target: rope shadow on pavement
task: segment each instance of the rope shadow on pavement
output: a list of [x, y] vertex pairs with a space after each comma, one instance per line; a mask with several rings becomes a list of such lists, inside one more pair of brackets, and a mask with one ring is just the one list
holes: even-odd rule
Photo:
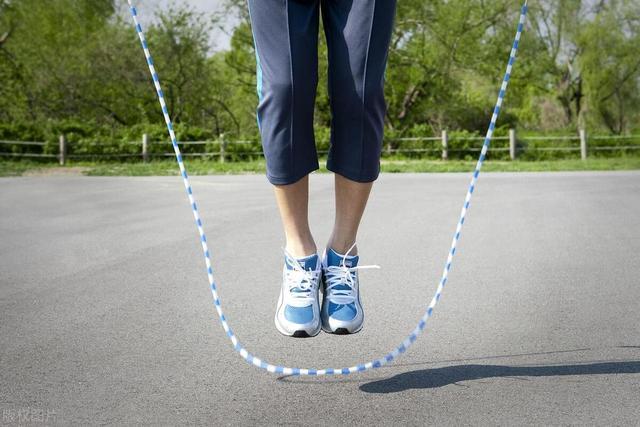
[[360, 390], [367, 393], [395, 393], [412, 389], [420, 389], [437, 388], [452, 384], [460, 385], [460, 382], [491, 378], [510, 378], [524, 380], [528, 380], [528, 377], [541, 377], [587, 375], [626, 374], [635, 374], [640, 373], [640, 361], [615, 361], [598, 363], [563, 365], [531, 366], [513, 366], [469, 364], [430, 369], [417, 370], [403, 373], [386, 379], [369, 382], [360, 386]]
[[[486, 360], [504, 358], [510, 358], [528, 356], [550, 355], [555, 354], [583, 352], [593, 350], [593, 348], [577, 348], [577, 349], [545, 351], [510, 354], [483, 356], [468, 358], [463, 358], [436, 360], [425, 362], [418, 362], [396, 363], [385, 365], [378, 369], [394, 369], [406, 367], [438, 364], [460, 362], [467, 362], [479, 360]], [[287, 382], [303, 382], [308, 384], [319, 383], [315, 381], [308, 381], [303, 377], [292, 375], [284, 375], [277, 378], [278, 381]], [[324, 378], [330, 378], [336, 382], [345, 383], [362, 382], [362, 380], [342, 377], [329, 377]], [[626, 348], [629, 346], [623, 346], [619, 348]]]

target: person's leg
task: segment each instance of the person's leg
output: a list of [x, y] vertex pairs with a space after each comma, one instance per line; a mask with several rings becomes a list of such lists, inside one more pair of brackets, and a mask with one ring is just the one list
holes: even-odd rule
[[[373, 183], [379, 174], [386, 103], [384, 96], [384, 85], [388, 51], [395, 16], [396, 0], [361, 0], [357, 2], [338, 2], [331, 0], [323, 0], [321, 4], [329, 55], [329, 96], [332, 113], [331, 146], [326, 167], [336, 173], [336, 215], [334, 228], [328, 246], [343, 254], [354, 244], [359, 226]], [[349, 254], [355, 255], [358, 251], [355, 246]]]
[[318, 75], [317, 45], [319, 22], [319, 0], [306, 1], [296, 0], [248, 0], [256, 58], [257, 89], [259, 100], [256, 114], [266, 162], [267, 178], [273, 186], [286, 238], [286, 250], [297, 258], [317, 252], [310, 232], [307, 218], [308, 208], [308, 174], [319, 168], [313, 129], [313, 117]]
[[384, 96], [384, 82], [388, 50], [395, 16], [396, 0], [369, 0], [347, 1], [322, 0], [321, 6], [329, 57], [329, 97], [332, 115], [331, 144], [326, 167], [335, 173], [336, 203], [335, 222], [332, 235], [323, 256], [324, 297], [321, 309], [322, 328], [327, 332], [340, 334], [357, 332], [362, 328], [364, 317], [359, 291], [358, 270], [367, 266], [358, 266], [359, 257], [356, 253], [355, 242], [359, 226], [373, 183], [379, 175], [386, 102]]
[[320, 330], [318, 292], [321, 270], [320, 262], [308, 224], [308, 175], [319, 167], [315, 144], [313, 124], [314, 108], [318, 76], [317, 48], [319, 20], [319, 0], [247, 0], [248, 4], [256, 57], [257, 90], [258, 94], [257, 121], [266, 162], [266, 176], [273, 186], [287, 242], [285, 250], [281, 289], [274, 318], [276, 327], [282, 333], [289, 336], [315, 336]]
[[295, 257], [305, 257], [316, 253], [317, 249], [311, 233], [308, 221], [308, 200], [309, 182], [308, 175], [294, 183], [287, 185], [275, 185], [274, 190], [282, 221], [286, 240], [286, 250]]
[[[363, 183], [353, 181], [339, 174], [335, 174], [335, 221], [332, 233], [327, 246], [340, 254], [345, 254], [356, 241], [357, 234], [360, 222], [366, 206], [373, 182]], [[357, 255], [357, 246], [354, 246], [349, 253], [349, 255]]]

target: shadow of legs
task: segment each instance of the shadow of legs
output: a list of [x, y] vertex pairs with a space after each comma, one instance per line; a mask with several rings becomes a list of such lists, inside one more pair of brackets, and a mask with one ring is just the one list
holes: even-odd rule
[[512, 377], [541, 377], [579, 375], [595, 375], [629, 373], [640, 373], [640, 361], [617, 361], [600, 363], [565, 365], [531, 366], [472, 365], [462, 365], [431, 369], [426, 369], [406, 372], [387, 379], [370, 382], [359, 386], [361, 390], [368, 393], [393, 393], [411, 389], [436, 388], [465, 381], [489, 378]]

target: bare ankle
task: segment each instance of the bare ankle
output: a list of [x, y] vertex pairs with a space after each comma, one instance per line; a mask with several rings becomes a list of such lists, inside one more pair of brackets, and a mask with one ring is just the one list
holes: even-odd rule
[[327, 247], [332, 249], [339, 254], [345, 255], [349, 250], [349, 256], [356, 255], [358, 254], [358, 250], [357, 245], [353, 246], [355, 242], [353, 240], [349, 240], [331, 239], [328, 244]]
[[313, 241], [299, 241], [287, 241], [286, 248], [287, 252], [296, 258], [300, 258], [312, 255], [317, 253], [317, 247]]

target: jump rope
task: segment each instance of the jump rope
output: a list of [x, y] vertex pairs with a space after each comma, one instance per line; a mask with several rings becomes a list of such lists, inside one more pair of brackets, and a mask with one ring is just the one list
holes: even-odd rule
[[417, 325], [401, 344], [383, 357], [349, 367], [316, 369], [288, 367], [271, 364], [252, 354], [242, 346], [230, 326], [224, 314], [214, 278], [210, 252], [198, 209], [168, 111], [160, 83], [148, 45], [138, 18], [137, 11], [131, 0], [127, 0], [137, 33], [140, 40], [155, 87], [183, 181], [198, 231], [205, 260], [207, 274], [215, 308], [222, 326], [237, 353], [249, 364], [272, 373], [287, 375], [305, 376], [346, 375], [382, 367], [392, 362], [408, 349], [425, 329], [428, 319], [432, 316], [434, 308], [440, 299], [447, 280], [465, 219], [476, 184], [492, 138], [514, 65], [528, 9], [527, 0], [522, 7], [518, 26], [503, 81], [479, 158], [476, 164], [455, 231], [442, 275], [435, 294]]

